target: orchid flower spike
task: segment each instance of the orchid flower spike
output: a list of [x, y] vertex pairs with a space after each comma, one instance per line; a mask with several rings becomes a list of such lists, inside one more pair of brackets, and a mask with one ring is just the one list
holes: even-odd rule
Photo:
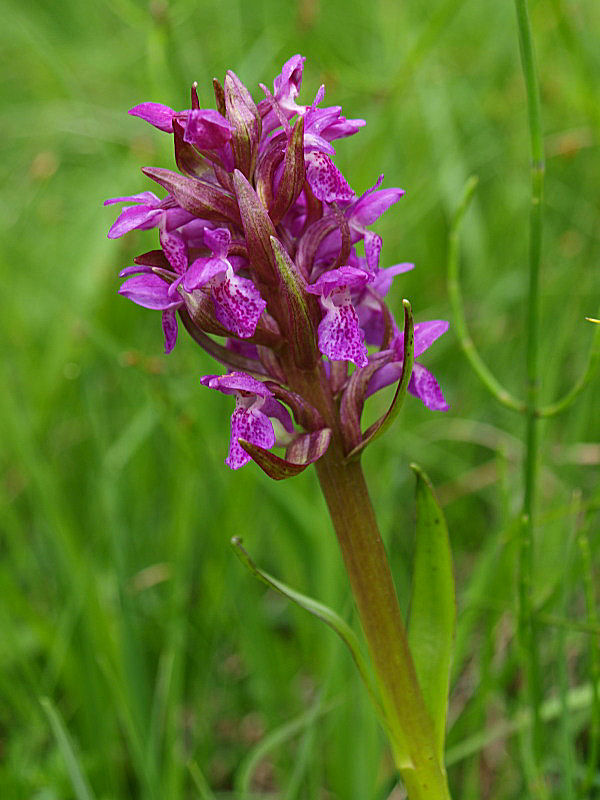
[[[124, 204], [107, 236], [114, 239], [134, 230], [158, 230], [158, 243], [119, 273], [124, 280], [118, 292], [139, 306], [161, 312], [165, 352], [174, 350], [180, 320], [195, 342], [223, 365], [227, 374], [203, 376], [202, 385], [236, 397], [227, 465], [235, 470], [252, 460], [277, 479], [294, 475], [324, 455], [333, 440], [348, 456], [361, 443], [360, 416], [365, 400], [377, 390], [399, 380], [432, 411], [449, 408], [436, 379], [426, 366], [415, 360], [410, 379], [404, 374], [405, 346], [403, 329], [396, 322], [387, 299], [395, 280], [414, 265], [402, 263], [382, 268], [383, 240], [373, 226], [405, 194], [401, 188], [383, 187], [383, 174], [363, 194], [357, 194], [336, 164], [333, 141], [356, 134], [366, 122], [345, 117], [340, 106], [326, 106], [324, 86], [304, 105], [300, 96], [305, 58], [296, 54], [286, 61], [270, 87], [261, 84], [264, 96], [256, 102], [235, 72], [228, 71], [222, 83], [214, 80], [215, 108], [200, 108], [196, 88], [192, 87], [190, 107], [179, 111], [157, 102], [143, 102], [129, 112], [172, 138], [177, 171], [145, 166], [143, 173], [165, 191], [164, 197], [149, 191], [107, 199], [106, 204]], [[449, 326], [443, 320], [414, 325], [414, 357], [418, 359]], [[351, 426], [341, 416], [351, 407]], [[282, 456], [270, 451], [275, 447], [286, 448]]]

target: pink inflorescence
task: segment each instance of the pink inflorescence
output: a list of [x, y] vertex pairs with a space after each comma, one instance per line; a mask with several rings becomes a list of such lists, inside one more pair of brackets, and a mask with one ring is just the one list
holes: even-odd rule
[[[140, 306], [161, 311], [166, 353], [175, 347], [180, 319], [196, 341], [228, 368], [227, 375], [203, 377], [203, 385], [236, 396], [227, 464], [234, 470], [242, 466], [258, 454], [278, 443], [287, 444], [286, 460], [271, 456], [270, 463], [281, 462], [282, 478], [322, 456], [329, 442], [320, 413], [298, 392], [298, 371], [318, 371], [339, 408], [344, 408], [344, 393], [350, 384], [349, 364], [364, 372], [362, 399], [399, 379], [403, 370], [404, 336], [384, 300], [394, 277], [412, 268], [411, 263], [380, 268], [381, 237], [368, 228], [404, 194], [400, 188], [381, 189], [383, 175], [359, 197], [333, 162], [333, 141], [355, 134], [365, 123], [362, 119], [345, 119], [339, 106], [323, 107], [324, 87], [320, 88], [311, 106], [297, 103], [305, 58], [297, 55], [286, 61], [271, 90], [261, 85], [265, 97], [257, 104], [235, 73], [228, 71], [223, 85], [214, 80], [216, 109], [201, 109], [193, 86], [190, 109], [178, 111], [157, 103], [141, 103], [129, 112], [172, 136], [178, 172], [148, 167], [142, 171], [168, 192], [162, 199], [149, 191], [105, 201], [125, 204], [107, 236], [114, 239], [133, 229], [158, 228], [160, 248], [142, 254], [119, 274], [125, 279], [118, 291]], [[448, 406], [432, 373], [416, 362], [407, 389], [432, 410], [446, 410]], [[448, 323], [438, 320], [415, 325], [415, 359], [448, 329]], [[364, 256], [355, 249], [362, 240]], [[293, 411], [296, 428], [287, 408]]]

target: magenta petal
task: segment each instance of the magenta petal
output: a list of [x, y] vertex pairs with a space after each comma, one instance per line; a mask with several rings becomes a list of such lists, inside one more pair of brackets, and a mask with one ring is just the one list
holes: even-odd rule
[[179, 306], [183, 302], [180, 300], [174, 300], [170, 298], [168, 293], [169, 285], [158, 276], [154, 274], [141, 274], [127, 279], [121, 286], [118, 293], [126, 297], [144, 308], [163, 310]]
[[305, 154], [306, 170], [306, 177], [315, 197], [324, 202], [347, 202], [353, 199], [354, 193], [342, 174], [333, 163], [330, 157], [323, 153], [314, 151]]
[[182, 236], [176, 232], [168, 232], [165, 230], [161, 230], [160, 235], [160, 243], [163, 251], [167, 259], [177, 274], [183, 275], [188, 267], [187, 247], [186, 243]]
[[312, 294], [315, 294], [327, 297], [336, 291], [347, 289], [357, 290], [362, 288], [373, 279], [371, 276], [363, 270], [359, 268], [350, 266], [345, 266], [332, 270], [330, 270], [322, 274], [314, 283], [307, 286], [307, 291]]
[[190, 292], [205, 285], [215, 277], [227, 271], [229, 265], [226, 260], [218, 258], [212, 258], [200, 257], [194, 261], [185, 274], [183, 281], [183, 286], [186, 291]]
[[123, 278], [136, 274], [141, 274], [152, 273], [153, 269], [151, 266], [134, 265], [125, 268], [118, 273], [118, 277]]
[[164, 334], [165, 354], [169, 354], [175, 346], [177, 338], [178, 328], [176, 313], [174, 309], [166, 309], [162, 315], [162, 325]]
[[449, 329], [449, 322], [442, 320], [433, 320], [428, 322], [419, 323], [414, 326], [415, 343], [414, 344], [414, 354], [416, 358], [426, 350], [442, 335]]
[[183, 278], [183, 286], [186, 292], [191, 292], [200, 287], [206, 282], [203, 278], [206, 264], [211, 260], [205, 257], [199, 257], [193, 261], [187, 270]]
[[153, 193], [148, 191], [134, 195], [111, 198], [104, 201], [103, 205], [106, 206], [122, 202], [141, 204], [151, 207], [157, 207], [161, 202], [159, 198]]
[[399, 275], [414, 269], [414, 264], [410, 263], [400, 263], [387, 268], [378, 270], [373, 281], [372, 286], [373, 290], [379, 294], [382, 298], [386, 296], [392, 284], [393, 278]]
[[367, 349], [364, 343], [364, 334], [360, 327], [356, 311], [350, 303], [345, 303], [339, 306], [330, 301], [326, 307], [326, 313], [318, 327], [318, 342], [320, 351], [332, 360], [340, 360], [351, 361], [358, 367], [366, 366], [368, 362]]
[[169, 107], [161, 104], [151, 102], [147, 102], [138, 105], [129, 110], [129, 114], [139, 117], [148, 122], [155, 127], [165, 132], [173, 133], [172, 119], [176, 112]]
[[225, 461], [226, 465], [235, 470], [243, 466], [251, 460], [250, 456], [239, 446], [238, 439], [243, 439], [265, 449], [271, 448], [275, 443], [275, 435], [271, 421], [258, 409], [237, 407], [231, 416], [231, 434], [229, 454]]
[[220, 391], [225, 394], [234, 394], [238, 391], [256, 395], [257, 397], [268, 398], [273, 397], [273, 393], [265, 384], [244, 372], [231, 372], [224, 375], [206, 375], [201, 378], [201, 383], [209, 388]]
[[225, 228], [217, 228], [215, 229], [205, 228], [204, 233], [204, 240], [206, 244], [217, 258], [226, 258], [228, 249], [231, 239], [231, 234], [229, 230]]
[[403, 365], [402, 361], [397, 361], [385, 365], [378, 370], [369, 383], [365, 396], [368, 397], [383, 388], [394, 383], [400, 379], [402, 372]]
[[336, 139], [343, 138], [353, 135], [359, 131], [367, 122], [363, 119], [348, 119], [341, 117], [330, 125], [327, 126], [322, 132], [322, 136], [329, 141]]
[[294, 100], [298, 95], [302, 80], [303, 65], [306, 58], [299, 55], [293, 55], [283, 66], [281, 72], [274, 80], [274, 95], [279, 104], [286, 114], [290, 116], [297, 112], [299, 108]]
[[374, 272], [378, 269], [380, 254], [383, 242], [380, 236], [368, 230], [365, 234], [364, 240], [365, 254], [368, 267], [371, 272]]
[[[424, 352], [442, 335], [448, 330], [449, 322], [442, 320], [433, 320], [428, 322], [419, 323], [414, 326], [414, 333], [415, 337], [414, 346], [414, 357], [417, 358]], [[402, 358], [403, 348], [403, 333], [399, 333], [395, 340], [395, 347], [399, 357]]]
[[144, 205], [125, 207], [109, 230], [107, 237], [113, 239], [118, 238], [134, 229], [147, 229], [156, 226], [164, 212], [159, 209], [150, 208]]
[[241, 338], [248, 338], [254, 334], [259, 319], [267, 305], [251, 280], [236, 276], [231, 268], [224, 279], [212, 286], [212, 297], [217, 320], [227, 329]]
[[352, 211], [352, 219], [363, 226], [371, 225], [393, 204], [397, 202], [404, 194], [404, 190], [397, 188], [391, 188], [377, 191], [369, 190], [356, 202]]
[[201, 150], [220, 150], [232, 137], [232, 128], [229, 122], [215, 110], [209, 109], [195, 109], [188, 112], [183, 139], [186, 142], [196, 146]]
[[413, 395], [421, 399], [425, 406], [431, 410], [446, 411], [450, 409], [435, 378], [426, 368], [415, 362], [408, 388]]
[[261, 408], [262, 412], [269, 417], [278, 419], [288, 433], [293, 433], [295, 429], [292, 419], [289, 412], [283, 405], [273, 398], [267, 398]]

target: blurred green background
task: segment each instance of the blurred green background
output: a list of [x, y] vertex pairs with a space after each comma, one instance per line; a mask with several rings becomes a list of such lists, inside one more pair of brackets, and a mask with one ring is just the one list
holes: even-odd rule
[[[2, 81], [0, 259], [3, 275], [0, 489], [0, 796], [5, 800], [164, 800], [257, 797], [308, 800], [384, 800], [394, 788], [391, 760], [350, 659], [330, 630], [269, 592], [244, 571], [227, 542], [239, 534], [259, 564], [291, 584], [351, 616], [351, 602], [330, 524], [312, 471], [277, 485], [252, 465], [234, 474], [224, 466], [231, 401], [200, 386], [199, 375], [219, 370], [183, 335], [173, 355], [163, 356], [159, 318], [116, 296], [118, 270], [155, 243], [155, 232], [135, 232], [116, 242], [105, 238], [116, 208], [102, 208], [102, 199], [154, 188], [139, 172], [140, 165], [174, 166], [168, 137], [125, 113], [146, 99], [184, 109], [192, 81], [198, 80], [201, 103], [212, 106], [211, 79], [232, 67], [258, 98], [292, 53], [307, 55], [302, 99], [309, 103], [321, 81], [327, 85], [327, 102], [369, 122], [358, 135], [338, 144], [338, 163], [358, 193], [385, 171], [385, 186], [402, 186], [407, 194], [376, 226], [385, 241], [381, 265], [413, 260], [418, 268], [398, 280], [390, 301], [400, 314], [402, 294], [410, 298], [418, 320], [450, 317], [445, 277], [448, 225], [466, 178], [475, 172], [481, 181], [463, 229], [462, 264], [468, 319], [486, 362], [512, 391], [523, 394], [528, 194], [528, 132], [513, 3], [469, 0], [281, 2], [99, 0], [95, 3], [3, 0], [0, 57]], [[523, 421], [493, 402], [467, 365], [451, 329], [422, 359], [437, 375], [452, 409], [436, 415], [410, 397], [393, 430], [366, 452], [365, 470], [393, 564], [401, 603], [407, 606], [414, 517], [411, 460], [419, 462], [435, 482], [449, 522], [456, 566], [459, 622], [449, 721], [449, 775], [455, 798], [524, 798], [516, 722], [519, 711], [515, 637], [515, 521], [520, 504]], [[548, 160], [543, 266], [542, 397], [547, 402], [568, 390], [585, 366], [598, 304], [600, 4], [595, 0], [540, 0], [531, 4]], [[569, 412], [545, 424], [534, 602], [543, 616], [544, 695], [552, 699], [544, 742], [549, 797], [597, 797], [600, 769], [588, 764], [600, 718], [586, 685], [598, 672], [597, 637], [585, 632], [584, 567], [575, 537], [586, 535], [598, 564], [599, 393], [597, 380]]]

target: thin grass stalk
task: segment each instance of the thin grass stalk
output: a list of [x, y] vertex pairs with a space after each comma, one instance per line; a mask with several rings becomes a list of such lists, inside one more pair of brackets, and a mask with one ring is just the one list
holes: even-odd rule
[[[593, 785], [598, 767], [598, 757], [600, 753], [600, 692], [599, 688], [600, 676], [600, 653], [596, 634], [589, 637], [590, 676], [592, 684], [591, 711], [586, 776], [581, 791], [581, 797], [587, 797]], [[578, 537], [578, 544], [581, 556], [584, 591], [585, 595], [587, 624], [591, 630], [598, 631], [598, 616], [596, 604], [596, 594], [589, 541], [585, 528], [581, 528]]]
[[[561, 706], [560, 730], [561, 790], [561, 797], [565, 800], [576, 800], [574, 768], [575, 764], [571, 718], [568, 707], [569, 683], [569, 673], [568, 666], [569, 660], [568, 637], [570, 631], [568, 626], [558, 628], [557, 634], [557, 643], [558, 687]], [[572, 576], [574, 540], [577, 534], [577, 527], [579, 522], [581, 503], [581, 491], [575, 491], [573, 495], [573, 511], [574, 521], [573, 528], [565, 538], [564, 551], [564, 577], [561, 589], [561, 609], [564, 616], [568, 618], [568, 607], [571, 588], [570, 576]]]
[[527, 339], [526, 362], [527, 371], [525, 456], [524, 475], [524, 495], [519, 553], [519, 636], [521, 665], [526, 679], [526, 692], [532, 715], [531, 735], [528, 743], [535, 772], [540, 775], [543, 743], [543, 731], [540, 710], [542, 695], [537, 628], [533, 612], [532, 589], [534, 558], [534, 535], [536, 511], [539, 447], [539, 422], [538, 417], [539, 381], [540, 260], [542, 243], [543, 197], [545, 167], [538, 80], [536, 69], [527, 0], [515, 0], [522, 68], [526, 88], [531, 154], [531, 202], [529, 228], [529, 278], [527, 312]]

